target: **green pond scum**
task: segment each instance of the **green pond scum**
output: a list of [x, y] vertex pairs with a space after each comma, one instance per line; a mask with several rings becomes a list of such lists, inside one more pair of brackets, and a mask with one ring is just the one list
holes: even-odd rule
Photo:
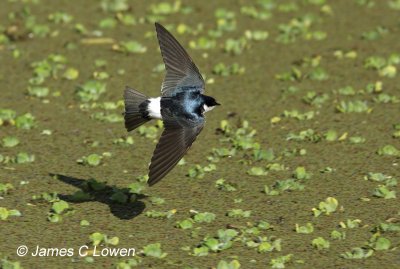
[[[118, 0], [57, 1], [49, 0], [2, 0], [0, 13], [0, 268], [114, 268], [119, 269], [142, 268], [226, 269], [279, 268], [400, 268], [400, 138], [400, 46], [400, 0], [221, 0], [217, 1], [165, 0], [160, 1]], [[203, 73], [207, 93], [224, 104], [207, 119], [207, 125], [185, 157], [161, 182], [150, 188], [147, 184], [148, 161], [162, 131], [162, 121], [145, 124], [128, 135], [123, 125], [123, 91], [126, 85], [133, 85], [152, 96], [158, 96], [165, 71], [160, 55], [153, 22], [160, 22], [181, 42]], [[37, 250], [47, 257], [34, 255]]]

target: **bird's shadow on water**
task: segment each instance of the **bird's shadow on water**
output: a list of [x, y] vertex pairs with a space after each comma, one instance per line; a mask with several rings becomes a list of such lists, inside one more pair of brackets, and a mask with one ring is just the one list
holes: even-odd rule
[[129, 189], [106, 185], [105, 183], [97, 181], [93, 178], [88, 180], [75, 178], [63, 175], [49, 173], [52, 177], [80, 189], [73, 194], [58, 194], [59, 198], [68, 202], [75, 203], [80, 203], [94, 201], [100, 202], [108, 205], [112, 214], [117, 218], [127, 220], [132, 219], [141, 214], [145, 210], [145, 205], [141, 200], [147, 197], [145, 195], [129, 193]]

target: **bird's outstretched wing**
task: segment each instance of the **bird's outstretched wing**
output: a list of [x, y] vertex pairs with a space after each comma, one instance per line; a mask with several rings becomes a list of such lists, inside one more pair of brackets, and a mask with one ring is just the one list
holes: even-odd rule
[[163, 178], [179, 161], [187, 151], [203, 128], [204, 124], [204, 119], [202, 118], [194, 122], [185, 122], [184, 124], [175, 120], [171, 117], [165, 117], [164, 122], [165, 131], [164, 130], [153, 154], [149, 170], [149, 174], [148, 185], [153, 185]]
[[199, 91], [203, 93], [205, 86], [204, 80], [194, 62], [185, 50], [173, 36], [162, 25], [155, 23], [157, 35], [161, 52], [167, 73], [162, 84], [162, 88], [161, 91], [163, 96], [170, 96], [184, 88]]

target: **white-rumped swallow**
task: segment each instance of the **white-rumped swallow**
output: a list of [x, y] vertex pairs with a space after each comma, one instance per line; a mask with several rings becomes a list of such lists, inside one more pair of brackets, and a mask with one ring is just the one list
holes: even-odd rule
[[174, 37], [162, 25], [155, 23], [158, 41], [165, 66], [167, 72], [161, 87], [161, 97], [154, 98], [150, 98], [132, 88], [126, 87], [124, 94], [125, 106], [124, 118], [127, 131], [131, 131], [152, 119], [163, 119], [164, 130], [154, 152], [149, 169], [149, 174], [148, 185], [153, 185], [163, 178], [179, 161], [187, 151], [203, 128], [205, 123], [204, 113], [219, 105], [213, 97], [203, 95], [205, 88], [205, 83], [203, 78], [190, 56]]

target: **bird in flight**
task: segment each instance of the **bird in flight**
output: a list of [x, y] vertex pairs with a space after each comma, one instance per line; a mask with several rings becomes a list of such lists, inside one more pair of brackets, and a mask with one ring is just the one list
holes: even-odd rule
[[149, 169], [149, 175], [148, 184], [151, 186], [161, 180], [167, 173], [171, 171], [187, 151], [203, 128], [205, 123], [204, 113], [211, 110], [216, 106], [219, 105], [214, 98], [203, 94], [205, 89], [205, 83], [203, 78], [190, 56], [169, 31], [168, 31], [161, 25], [155, 22], [155, 26], [160, 48], [166, 70], [166, 75], [162, 84], [161, 90], [162, 96], [155, 98], [150, 98], [134, 89], [127, 87], [124, 92], [125, 112], [124, 111], [125, 126], [128, 132], [153, 119], [163, 119], [164, 130], [158, 143], [154, 151]]

